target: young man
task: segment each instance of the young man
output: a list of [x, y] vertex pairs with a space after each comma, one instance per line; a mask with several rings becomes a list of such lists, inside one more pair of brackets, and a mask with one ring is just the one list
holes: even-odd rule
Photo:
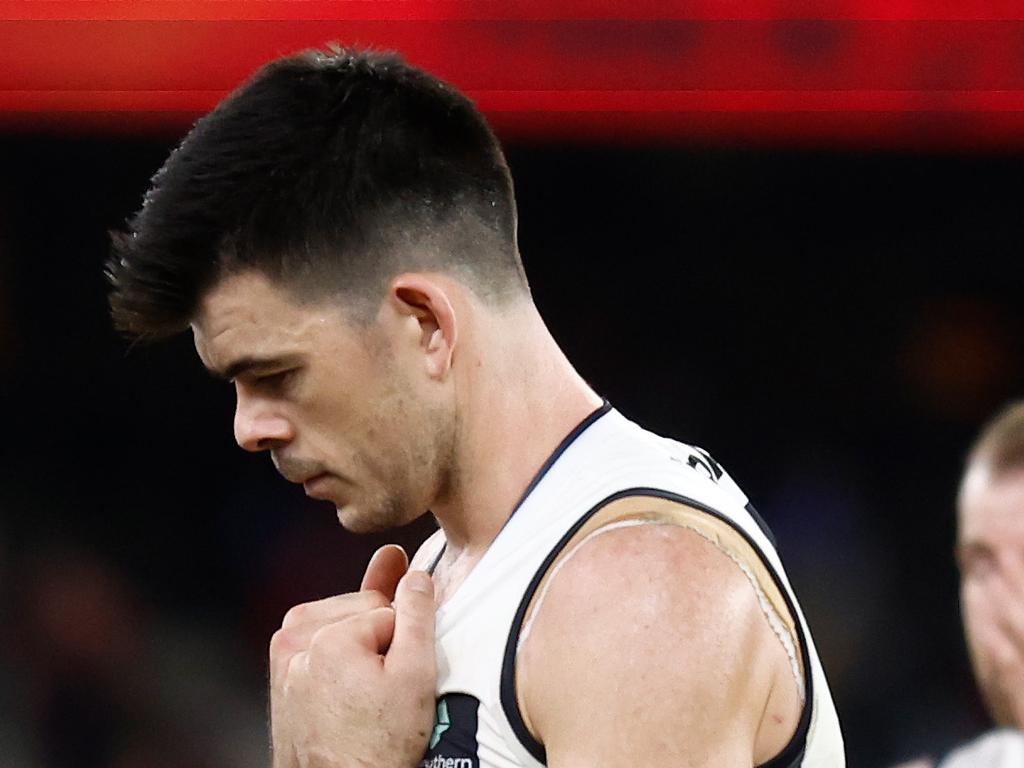
[[961, 574], [961, 603], [966, 638], [975, 677], [994, 722], [1000, 727], [952, 753], [941, 765], [945, 768], [1011, 768], [1024, 765], [1024, 401], [1007, 407], [984, 428], [969, 455], [959, 494], [957, 555]]
[[513, 185], [499, 145], [478, 111], [455, 89], [387, 54], [315, 51], [271, 63], [198, 124], [165, 164], [109, 264], [116, 326], [136, 337], [159, 337], [191, 328], [203, 364], [236, 387], [236, 441], [247, 451], [269, 451], [281, 475], [335, 505], [342, 525], [357, 532], [405, 524], [430, 510], [441, 526], [410, 564], [400, 549], [386, 546], [372, 558], [360, 592], [298, 606], [288, 613], [270, 645], [272, 732], [275, 765], [404, 767], [656, 765], [739, 767], [843, 766], [842, 744], [835, 710], [811, 639], [768, 532], [740, 490], [706, 452], [649, 434], [615, 412], [582, 380], [556, 346], [532, 301], [517, 249]]

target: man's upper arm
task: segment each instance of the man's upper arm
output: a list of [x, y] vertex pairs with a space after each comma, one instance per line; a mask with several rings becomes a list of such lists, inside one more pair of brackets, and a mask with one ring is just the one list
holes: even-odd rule
[[632, 765], [713, 766], [725, 768], [752, 766], [755, 738], [772, 682], [772, 671], [760, 652], [765, 639], [763, 616], [753, 590], [739, 567], [698, 533], [669, 525], [642, 525], [603, 531], [587, 541], [564, 563], [539, 606], [518, 658], [520, 698], [527, 721], [547, 750], [548, 764], [556, 768]]

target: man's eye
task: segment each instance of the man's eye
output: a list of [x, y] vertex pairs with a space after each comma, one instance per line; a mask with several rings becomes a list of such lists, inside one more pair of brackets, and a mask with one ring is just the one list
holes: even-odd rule
[[280, 387], [285, 384], [295, 369], [290, 369], [270, 374], [257, 377], [255, 382], [258, 386], [268, 388], [275, 388]]
[[996, 568], [995, 559], [991, 552], [985, 551], [971, 550], [971, 551], [959, 553], [958, 562], [963, 577], [973, 579], [985, 579], [992, 575]]

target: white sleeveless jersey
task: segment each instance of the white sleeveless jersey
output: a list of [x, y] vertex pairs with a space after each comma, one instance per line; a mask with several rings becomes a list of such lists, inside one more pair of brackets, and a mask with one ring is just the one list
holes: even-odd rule
[[788, 746], [763, 768], [842, 768], [845, 764], [842, 739], [834, 704], [811, 637], [768, 530], [741, 491], [706, 452], [647, 432], [604, 404], [565, 439], [532, 482], [504, 528], [450, 600], [439, 608], [436, 619], [438, 675], [436, 723], [422, 767], [427, 768], [537, 768], [546, 764], [544, 748], [530, 734], [519, 711], [515, 688], [515, 655], [527, 607], [545, 573], [572, 536], [588, 518], [614, 500], [636, 495], [676, 500], [727, 523], [747, 541], [766, 566], [795, 619], [795, 632], [799, 636], [805, 701], [798, 731]]

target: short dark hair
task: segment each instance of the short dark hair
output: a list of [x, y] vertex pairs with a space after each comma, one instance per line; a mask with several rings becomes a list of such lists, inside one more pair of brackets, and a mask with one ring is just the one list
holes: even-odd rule
[[198, 122], [153, 178], [141, 210], [127, 222], [127, 231], [113, 233], [107, 273], [113, 287], [110, 302], [115, 327], [133, 338], [160, 338], [186, 329], [202, 297], [224, 274], [256, 268], [301, 297], [342, 295], [353, 309], [376, 307], [385, 281], [402, 269], [431, 269], [456, 273], [477, 294], [493, 301], [528, 291], [516, 243], [516, 211], [511, 177], [498, 140], [471, 101], [447, 83], [404, 62], [397, 54], [332, 47], [330, 51], [309, 51], [270, 62]]
[[990, 465], [993, 475], [998, 476], [1011, 471], [1024, 468], [1024, 401], [1017, 401], [1006, 406], [1000, 411], [984, 426], [969, 453], [968, 465], [981, 461]]

